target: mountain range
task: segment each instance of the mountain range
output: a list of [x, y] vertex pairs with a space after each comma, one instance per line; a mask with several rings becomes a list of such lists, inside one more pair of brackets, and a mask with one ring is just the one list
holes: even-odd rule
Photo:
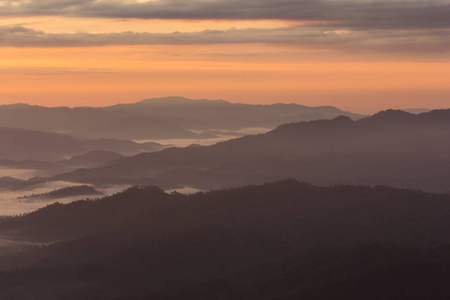
[[450, 196], [403, 189], [341, 185], [330, 187], [316, 187], [291, 179], [257, 186], [247, 186], [192, 195], [169, 194], [156, 187], [134, 187], [113, 196], [64, 204], [56, 203], [22, 216], [0, 219], [1, 250], [11, 254], [0, 256], [0, 297], [7, 299], [167, 299], [222, 299], [279, 300], [286, 299], [427, 299], [446, 299], [450, 294], [449, 250]]
[[73, 108], [63, 107], [51, 107], [33, 106], [25, 104], [0, 105], [0, 127], [12, 127], [49, 132], [62, 133], [80, 137], [93, 139], [104, 138], [127, 139], [170, 138], [192, 138], [198, 136], [169, 122], [136, 114], [113, 110], [109, 111], [102, 109], [90, 107], [77, 107]]
[[[94, 300], [231, 300], [414, 299], [450, 299], [450, 185], [450, 110], [414, 111], [388, 110], [366, 117], [327, 107], [311, 108], [293, 104], [255, 105], [232, 104], [221, 100], [189, 100], [178, 96], [98, 108], [48, 108], [23, 105], [0, 106], [0, 129], [0, 168], [11, 175], [0, 177], [0, 186], [5, 197], [0, 204], [15, 208], [22, 204], [23, 210], [9, 210], [18, 215], [0, 217], [0, 299]], [[154, 142], [138, 143], [133, 139], [187, 139], [193, 143], [185, 148], [162, 145]], [[215, 138], [227, 135], [237, 137], [207, 147], [194, 142], [200, 139]], [[275, 128], [265, 133], [241, 136], [251, 127]], [[11, 171], [36, 171], [36, 177], [13, 178]], [[63, 204], [73, 198], [99, 197], [103, 192], [113, 195]], [[181, 188], [205, 191], [187, 195], [172, 190]], [[123, 185], [135, 185], [122, 192], [111, 194]], [[30, 213], [20, 213], [38, 207], [45, 206]]]
[[236, 103], [232, 103], [222, 100], [209, 100], [203, 99], [193, 100], [182, 97], [165, 97], [148, 99], [136, 103], [124, 104], [119, 104], [107, 107], [105, 108], [110, 111], [118, 110], [133, 113], [138, 113], [157, 118], [163, 118], [179, 125], [187, 129], [201, 130], [210, 129], [235, 130], [243, 128], [259, 127], [272, 128], [285, 123], [323, 119], [330, 119], [342, 115], [355, 119], [360, 119], [362, 115], [344, 111], [332, 106], [328, 106], [310, 107], [294, 103], [288, 104], [279, 103], [267, 105], [257, 105]]
[[330, 106], [322, 107], [310, 107], [294, 104], [253, 105], [241, 104], [234, 104], [221, 100], [192, 100], [180, 97], [168, 97], [162, 98], [148, 99], [140, 102], [129, 104], [120, 104], [107, 107], [51, 107], [33, 106], [25, 104], [0, 105], [0, 127], [15, 127], [25, 129], [61, 133], [92, 139], [109, 138], [133, 140], [166, 139], [198, 139], [216, 137], [208, 130], [236, 130], [249, 127], [256, 127], [273, 128], [284, 123], [296, 121], [318, 119], [328, 119], [341, 115], [345, 115], [355, 119], [360, 118], [361, 115], [346, 112]]
[[404, 111], [388, 110], [355, 121], [345, 116], [341, 116], [331, 120], [322, 120], [284, 124], [267, 133], [247, 136], [203, 147], [170, 148], [157, 152], [139, 154], [135, 156], [118, 159], [105, 166], [89, 169], [82, 169], [53, 177], [52, 180], [63, 180], [84, 183], [153, 183], [166, 188], [188, 186], [203, 189], [208, 189], [263, 182], [291, 177], [300, 180], [322, 185], [342, 183], [373, 185], [389, 185], [397, 187], [414, 188], [435, 192], [449, 192], [448, 179], [450, 175], [450, 110], [436, 110], [416, 115]]
[[[75, 138], [69, 135], [30, 130], [15, 128], [0, 128], [0, 157], [1, 159], [18, 160], [40, 160], [52, 162], [93, 151], [112, 151], [120, 153], [124, 155], [131, 155], [146, 151], [155, 151], [163, 149], [165, 147], [157, 143], [150, 142], [144, 143], [138, 143], [127, 140], [109, 139], [102, 138], [100, 139], [93, 139]], [[121, 156], [115, 156], [116, 159]], [[99, 156], [98, 160], [102, 159]]]

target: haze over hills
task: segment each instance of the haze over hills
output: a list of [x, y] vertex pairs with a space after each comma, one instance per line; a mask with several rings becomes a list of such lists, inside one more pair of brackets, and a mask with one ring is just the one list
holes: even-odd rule
[[[23, 187], [27, 187], [43, 180], [47, 177], [62, 173], [68, 172], [78, 168], [91, 168], [100, 166], [117, 159], [118, 159], [124, 156], [116, 152], [106, 151], [94, 150], [78, 155], [76, 155], [68, 159], [55, 161], [21, 160], [0, 159], [0, 166], [1, 173], [0, 180], [0, 188], [19, 189]], [[7, 179], [12, 177], [11, 176], [21, 177], [12, 181]], [[147, 151], [152, 149], [148, 146]], [[3, 175], [6, 180], [2, 180]]]
[[[66, 165], [68, 166], [81, 168], [94, 167], [102, 165], [114, 160], [116, 160], [125, 156], [117, 152], [107, 151], [94, 150], [78, 155], [74, 156], [69, 159], [62, 161], [58, 162], [58, 164]], [[156, 143], [155, 146], [156, 148]]]
[[119, 104], [107, 107], [108, 110], [120, 110], [134, 113], [138, 113], [157, 118], [163, 118], [181, 126], [186, 129], [194, 129], [198, 130], [213, 129], [221, 129], [232, 130], [255, 127], [273, 128], [284, 123], [322, 119], [329, 119], [342, 115], [347, 116], [353, 119], [360, 119], [362, 115], [344, 111], [332, 106], [328, 106], [310, 107], [298, 104], [286, 104], [280, 103], [268, 105], [256, 105], [236, 103], [232, 103], [222, 100], [211, 100], [201, 99], [193, 100], [182, 97], [166, 97], [147, 99], [136, 103], [126, 104]]
[[101, 151], [113, 151], [118, 152], [124, 155], [130, 155], [139, 153], [143, 151], [156, 151], [165, 147], [156, 143], [146, 143], [142, 144], [133, 142], [128, 140], [106, 139], [77, 139], [67, 135], [14, 128], [0, 128], [0, 143], [3, 147], [0, 147], [0, 158], [14, 160], [38, 160], [55, 161], [94, 150]]
[[[180, 97], [168, 97], [146, 100], [131, 104], [120, 104], [103, 108], [85, 107], [51, 107], [33, 106], [25, 104], [0, 105], [0, 127], [14, 127], [33, 130], [64, 133], [85, 138], [111, 138], [133, 140], [168, 139], [198, 139], [215, 137], [217, 133], [208, 133], [209, 130], [217, 129], [226, 130], [237, 130], [250, 127], [256, 127], [273, 128], [283, 123], [305, 120], [322, 119], [327, 119], [342, 115], [346, 115], [357, 120], [361, 115], [342, 111], [334, 107], [310, 107], [294, 104], [253, 105], [241, 104], [234, 104], [221, 100], [192, 100]], [[189, 130], [204, 132], [204, 134], [198, 134]]]
[[109, 182], [137, 183], [150, 182], [169, 188], [184, 186], [207, 189], [262, 182], [290, 177], [309, 182], [326, 185], [340, 183], [379, 185], [414, 188], [437, 192], [449, 192], [448, 179], [450, 175], [450, 110], [437, 110], [416, 115], [401, 111], [389, 110], [355, 121], [343, 116], [333, 119], [285, 124], [268, 133], [244, 137], [205, 147], [171, 148], [159, 152], [139, 154], [133, 157], [120, 159], [100, 168], [81, 170], [55, 176], [52, 180], [63, 180], [88, 183]]
[[49, 192], [38, 194], [33, 194], [24, 196], [17, 198], [20, 200], [32, 201], [38, 199], [40, 200], [45, 199], [50, 200], [55, 199], [59, 199], [69, 197], [85, 197], [89, 196], [91, 197], [103, 194], [97, 191], [93, 187], [86, 185], [81, 185], [79, 186], [72, 186], [53, 190]]
[[[49, 176], [57, 174], [63, 172], [68, 172], [74, 168], [69, 168], [62, 164], [51, 162], [46, 161], [28, 160], [18, 160], [2, 159], [0, 162], [0, 169], [15, 170], [32, 170], [41, 176]], [[92, 165], [92, 167], [98, 166], [100, 165]], [[13, 173], [8, 175], [14, 175]]]
[[[17, 202], [39, 208], [51, 201], [67, 202], [92, 195], [99, 195], [108, 189], [130, 184], [159, 185], [135, 187], [101, 199], [51, 204], [34, 212], [21, 215], [12, 209], [19, 217], [0, 217], [0, 298], [19, 299], [156, 300], [242, 299], [255, 300], [334, 299], [337, 294], [343, 299], [404, 299], [406, 295], [413, 295], [407, 299], [446, 299], [450, 297], [450, 239], [448, 235], [450, 224], [450, 188], [450, 109], [414, 114], [399, 110], [383, 111], [369, 117], [352, 119], [348, 116], [283, 124], [264, 134], [250, 135], [207, 146], [193, 145], [183, 148], [173, 147], [154, 152], [145, 152], [130, 157], [125, 155], [163, 148], [159, 143], [141, 144], [127, 140], [74, 138], [67, 135], [12, 128], [0, 128], [0, 140], [4, 146], [0, 151], [0, 166], [21, 168], [33, 167], [52, 172], [62, 169], [83, 168], [46, 178], [17, 179], [10, 177], [0, 177], [2, 192], [29, 191]], [[285, 179], [295, 178], [256, 186], [247, 186], [186, 195], [161, 190], [187, 187], [205, 190]], [[199, 123], [221, 132], [219, 120], [205, 118]], [[189, 100], [174, 97], [174, 106], [191, 105]], [[62, 183], [58, 188], [37, 193], [32, 191]], [[205, 100], [208, 106], [229, 105]], [[308, 183], [329, 186], [319, 188]], [[160, 101], [152, 100], [150, 106]], [[172, 117], [177, 118], [176, 108]]]
[[[359, 299], [363, 295], [372, 295], [370, 299], [386, 299], [411, 293], [416, 296], [407, 299], [422, 299], [433, 294], [433, 299], [445, 299], [449, 294], [449, 252], [450, 196], [384, 187], [375, 188], [355, 186], [314, 187], [291, 179], [259, 186], [249, 186], [192, 195], [168, 194], [155, 187], [132, 188], [122, 193], [94, 201], [79, 201], [64, 205], [57, 203], [24, 216], [0, 219], [0, 233], [3, 238], [14, 238], [19, 242], [3, 247], [10, 249], [17, 247], [23, 251], [0, 257], [0, 297], [11, 299], [33, 297], [39, 299], [221, 299], [225, 300], [238, 299], [335, 299], [337, 294], [345, 299]], [[18, 245], [29, 242], [28, 252]], [[33, 249], [32, 244], [40, 245]]]
[[197, 135], [163, 119], [158, 119], [138, 114], [115, 110], [109, 111], [97, 108], [85, 107], [67, 108], [69, 107], [51, 107], [33, 106], [25, 104], [0, 105], [0, 127], [13, 127], [50, 132], [66, 133], [72, 135], [87, 138], [109, 138], [133, 140], [134, 139], [149, 139], [192, 138], [197, 137]]
[[[31, 213], [15, 217], [0, 217], [0, 299], [99, 299], [128, 300], [154, 299], [199, 299], [302, 300], [333, 299], [337, 288], [343, 299], [360, 299], [372, 292], [373, 299], [400, 299], [408, 292], [419, 298], [447, 299], [450, 296], [450, 195], [424, 192], [450, 193], [450, 110], [436, 110], [418, 114], [390, 109], [365, 118], [332, 107], [308, 108], [297, 105], [254, 106], [255, 105], [232, 104], [224, 101], [188, 100], [180, 97], [152, 99], [134, 104], [92, 109], [40, 108], [38, 110], [55, 113], [52, 127], [64, 119], [59, 109], [65, 112], [67, 128], [83, 136], [83, 130], [101, 124], [92, 121], [106, 113], [112, 135], [116, 122], [128, 122], [124, 115], [138, 120], [117, 134], [140, 130], [135, 136], [143, 137], [151, 121], [167, 115], [167, 122], [188, 133], [188, 137], [198, 138], [223, 134], [239, 136], [239, 129], [253, 126], [274, 127], [276, 124], [285, 123], [266, 133], [244, 136], [205, 147], [196, 144], [183, 148], [171, 147], [152, 142], [142, 144], [130, 140], [75, 138], [69, 135], [16, 128], [0, 128], [0, 167], [36, 170], [51, 177], [31, 177], [22, 180], [9, 175], [0, 178], [3, 205], [9, 205], [5, 210], [17, 215], [58, 200], [62, 203], [103, 194], [109, 195], [124, 185], [159, 185], [130, 188], [121, 193], [95, 200], [84, 200], [62, 205], [59, 201]], [[260, 186], [244, 186], [186, 196], [176, 192], [166, 193], [162, 189], [188, 188], [206, 190], [294, 178]], [[415, 190], [396, 189], [388, 186], [366, 187], [340, 184], [387, 185]], [[69, 128], [71, 123], [87, 120], [83, 126]], [[8, 192], [23, 197], [5, 201]], [[295, 179], [328, 187], [319, 187], [299, 182]], [[431, 280], [422, 281], [424, 274]], [[102, 129], [92, 135], [105, 133]]]
[[118, 0], [0, 0], [0, 300], [450, 300], [450, 0]]

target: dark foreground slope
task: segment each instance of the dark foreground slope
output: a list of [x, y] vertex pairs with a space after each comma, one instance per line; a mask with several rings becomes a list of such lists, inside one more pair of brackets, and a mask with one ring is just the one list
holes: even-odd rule
[[283, 125], [268, 133], [245, 137], [220, 143], [207, 147], [173, 148], [154, 153], [147, 153], [128, 158], [121, 159], [104, 167], [87, 170], [81, 170], [57, 176], [53, 180], [64, 180], [89, 183], [104, 182], [140, 182], [144, 179], [160, 184], [165, 183], [165, 187], [188, 186], [204, 189], [232, 186], [269, 181], [290, 177], [316, 184], [326, 184], [343, 183], [373, 185], [387, 185], [399, 187], [415, 188], [436, 192], [449, 192], [450, 164], [450, 110], [437, 110], [417, 115], [410, 114], [406, 112], [389, 110], [355, 121], [345, 117], [339, 117], [335, 119], [295, 123]]
[[12, 237], [37, 243], [52, 243], [47, 246], [0, 257], [0, 298], [14, 299], [425, 299], [427, 295], [435, 299], [444, 299], [449, 296], [450, 262], [450, 248], [444, 246], [450, 242], [450, 196], [384, 187], [375, 188], [354, 186], [316, 187], [290, 180], [258, 186], [249, 186], [192, 195], [168, 194], [155, 187], [133, 188], [119, 194], [94, 201], [81, 201], [66, 205], [54, 204], [25, 216], [3, 219], [0, 223], [0, 232], [3, 237]]

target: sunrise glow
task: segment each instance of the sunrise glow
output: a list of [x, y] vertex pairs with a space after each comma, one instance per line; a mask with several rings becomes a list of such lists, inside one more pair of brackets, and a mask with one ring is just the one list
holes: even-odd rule
[[[450, 59], [448, 53], [448, 28], [444, 23], [418, 25], [408, 18], [381, 24], [376, 23], [368, 11], [369, 4], [362, 2], [353, 8], [369, 16], [365, 22], [344, 13], [340, 16], [328, 15], [318, 7], [308, 16], [282, 14], [283, 4], [279, 3], [280, 14], [264, 11], [264, 7], [255, 7], [256, 14], [232, 15], [237, 8], [218, 1], [211, 2], [207, 8], [193, 2], [191, 6], [181, 8], [164, 1], [124, 1], [120, 2], [92, 1], [68, 7], [63, 5], [51, 11], [24, 1], [2, 1], [0, 6], [3, 15], [0, 19], [0, 104], [22, 102], [47, 106], [99, 106], [137, 101], [146, 98], [173, 95], [195, 98], [224, 99], [231, 102], [254, 103], [293, 102], [312, 106], [331, 105], [361, 112], [371, 112], [389, 107], [417, 107], [448, 108], [450, 96]], [[397, 0], [407, 9], [419, 9], [413, 2]], [[338, 9], [341, 1], [323, 3]], [[212, 9], [217, 6], [224, 10], [223, 15]], [[436, 6], [444, 3], [433, 1]]]

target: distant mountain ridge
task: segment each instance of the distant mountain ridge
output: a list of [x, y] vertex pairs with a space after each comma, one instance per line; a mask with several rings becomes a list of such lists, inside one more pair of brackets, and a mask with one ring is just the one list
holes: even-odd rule
[[0, 158], [14, 160], [34, 160], [55, 161], [94, 150], [107, 151], [115, 151], [125, 155], [137, 154], [142, 151], [155, 151], [164, 148], [161, 144], [151, 143], [140, 144], [128, 140], [106, 139], [79, 139], [67, 135], [15, 128], [0, 128]]
[[375, 185], [379, 184], [421, 189], [438, 192], [449, 192], [448, 179], [450, 175], [450, 110], [437, 110], [417, 115], [401, 111], [389, 110], [355, 121], [343, 116], [330, 120], [323, 120], [285, 124], [267, 133], [222, 142], [212, 146], [180, 149], [172, 148], [153, 153], [146, 153], [112, 162], [110, 165], [94, 169], [76, 171], [54, 177], [55, 180], [66, 180], [78, 182], [95, 183], [98, 179], [115, 181], [138, 182], [144, 178], [149, 182], [169, 187], [180, 186], [188, 186], [205, 189], [256, 183], [289, 177], [318, 184], [350, 183]]
[[[167, 97], [144, 100], [136, 103], [124, 104], [119, 104], [107, 107], [46, 107], [24, 104], [0, 105], [0, 127], [13, 127], [51, 132], [55, 131], [85, 138], [110, 138], [134, 140], [167, 139], [198, 139], [214, 137], [206, 131], [213, 129], [234, 130], [251, 127], [273, 128], [281, 124], [295, 121], [332, 118], [343, 114], [355, 119], [362, 117], [361, 115], [345, 112], [333, 107], [310, 107], [294, 104], [253, 105], [245, 104], [234, 104], [221, 100], [193, 100], [181, 97]], [[192, 130], [207, 132], [205, 134], [193, 133]]]
[[67, 160], [59, 162], [61, 164], [70, 166], [75, 167], [89, 167], [102, 165], [108, 162], [124, 157], [125, 156], [121, 154], [116, 152], [109, 151], [94, 150], [78, 155], [74, 156]]
[[100, 108], [88, 107], [77, 107], [73, 108], [63, 107], [51, 107], [33, 106], [25, 104], [0, 105], [0, 127], [15, 127], [25, 129], [52, 132], [56, 130], [60, 133], [65, 133], [86, 138], [105, 138], [126, 139], [130, 140], [135, 139], [190, 138], [198, 137], [197, 135], [181, 128], [177, 125], [164, 120], [148, 117], [141, 114], [130, 113], [123, 111], [108, 111]]
[[89, 197], [103, 195], [103, 194], [99, 192], [92, 187], [87, 185], [82, 185], [78, 186], [71, 186], [59, 189], [54, 190], [44, 193], [28, 195], [17, 198], [21, 200], [25, 199], [27, 201], [32, 201], [36, 199], [44, 199], [48, 200], [57, 199], [68, 197], [77, 197], [86, 196], [84, 197], [91, 196]]
[[121, 110], [134, 113], [139, 113], [158, 118], [163, 118], [180, 125], [184, 128], [191, 129], [202, 129], [206, 128], [215, 129], [234, 129], [254, 127], [263, 127], [272, 128], [284, 123], [291, 122], [306, 121], [320, 119], [328, 119], [343, 115], [347, 116], [353, 119], [360, 119], [362, 115], [352, 113], [344, 111], [332, 106], [328, 106], [310, 107], [294, 103], [288, 104], [279, 103], [267, 105], [259, 105], [236, 103], [232, 103], [222, 100], [209, 100], [203, 99], [193, 100], [177, 96], [158, 98], [147, 99], [136, 103], [124, 104], [119, 104], [107, 107], [108, 110]]

